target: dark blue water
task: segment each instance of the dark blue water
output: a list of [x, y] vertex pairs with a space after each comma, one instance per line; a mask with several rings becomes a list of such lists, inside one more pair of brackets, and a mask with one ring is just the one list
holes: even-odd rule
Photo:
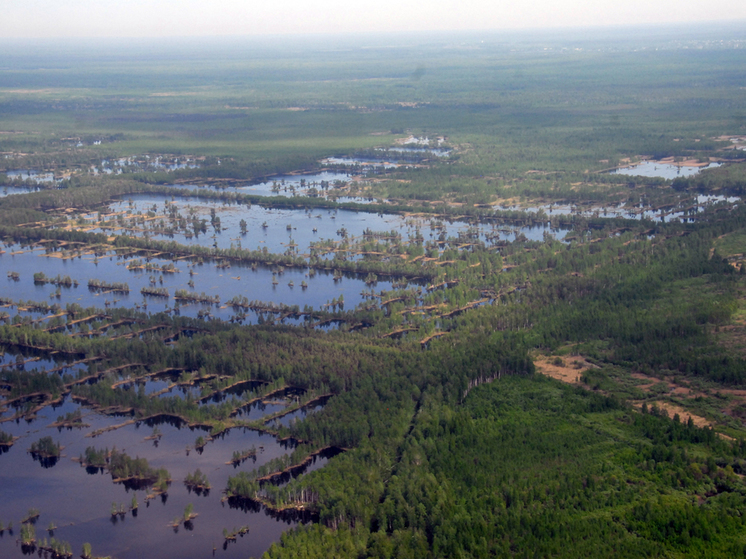
[[[45, 528], [52, 522], [57, 525], [54, 537], [71, 542], [75, 556], [79, 555], [84, 542], [92, 543], [94, 555], [111, 555], [119, 559], [138, 559], [142, 557], [189, 558], [211, 557], [216, 546], [215, 557], [235, 559], [261, 555], [294, 521], [276, 520], [262, 511], [248, 512], [221, 502], [221, 490], [225, 487], [228, 476], [243, 470], [251, 470], [289, 451], [270, 436], [241, 429], [230, 430], [225, 436], [208, 443], [201, 454], [191, 449], [187, 456], [186, 446], [193, 447], [198, 436], [207, 436], [206, 432], [162, 423], [157, 425], [163, 437], [156, 443], [145, 438], [153, 434], [153, 426], [132, 425], [92, 438], [84, 436], [96, 429], [125, 422], [127, 417], [105, 417], [80, 407], [68, 400], [55, 410], [48, 406], [31, 424], [24, 421], [0, 423], [0, 429], [22, 438], [8, 451], [0, 455], [0, 522], [14, 524], [14, 536], [6, 532], [0, 540], [0, 558], [24, 557], [16, 542], [20, 529], [20, 520], [32, 506], [42, 513], [36, 525], [37, 538], [49, 537]], [[122, 485], [113, 483], [108, 473], [91, 474], [71, 459], [83, 453], [87, 446], [118, 448], [131, 456], [145, 457], [153, 467], [166, 467], [173, 479], [165, 503], [160, 497], [145, 504], [145, 491], [130, 492]], [[45, 468], [25, 451], [32, 443], [47, 434], [64, 446], [62, 456], [54, 466]], [[197, 468], [208, 475], [212, 488], [208, 495], [198, 495], [189, 491], [182, 483], [183, 478]], [[49, 427], [59, 416], [79, 409], [83, 412], [83, 421], [91, 427], [69, 430]], [[129, 505], [135, 493], [140, 505], [136, 518], [131, 512], [113, 522], [110, 512], [112, 503]], [[176, 532], [169, 524], [182, 513], [189, 502], [198, 514], [190, 531], [182, 524]], [[231, 529], [249, 524], [251, 532], [223, 550], [222, 528]], [[258, 449], [256, 460], [249, 459], [236, 469], [229, 464], [234, 450], [244, 450], [253, 446]], [[319, 457], [307, 471], [323, 466], [328, 460]]]
[[[250, 300], [296, 305], [302, 310], [307, 305], [317, 310], [321, 309], [333, 299], [343, 298], [347, 309], [353, 308], [365, 299], [360, 294], [368, 288], [363, 280], [346, 277], [334, 282], [332, 271], [319, 271], [313, 274], [304, 268], [285, 268], [283, 272], [260, 266], [255, 269], [248, 265], [232, 265], [229, 269], [218, 268], [214, 263], [194, 264], [183, 260], [176, 263], [177, 272], [172, 274], [128, 270], [127, 263], [138, 259], [144, 262], [144, 257], [119, 257], [112, 254], [98, 258], [92, 255], [66, 259], [47, 255], [44, 249], [39, 248], [12, 255], [10, 250], [0, 256], [0, 295], [17, 300], [57, 303], [64, 309], [68, 303], [76, 303], [84, 307], [110, 308], [119, 307], [136, 308], [149, 312], [158, 312], [176, 307], [177, 303], [173, 298], [177, 289], [220, 297], [221, 305], [183, 304], [179, 306], [181, 315], [196, 317], [200, 311], [208, 311], [212, 317], [228, 320], [238, 312], [226, 304], [233, 296], [244, 295]], [[109, 282], [126, 282], [130, 289], [130, 294], [104, 293], [88, 290], [88, 279], [97, 279]], [[79, 282], [79, 287], [61, 287], [56, 298], [57, 287], [50, 284], [34, 284], [33, 273], [44, 272], [47, 277], [69, 276]], [[140, 288], [151, 287], [150, 277], [157, 277], [155, 287], [167, 288], [170, 298], [159, 298], [141, 295]], [[379, 280], [376, 290], [391, 290], [391, 282]], [[10, 270], [20, 273], [20, 281], [9, 280], [6, 276]], [[246, 310], [248, 323], [256, 322], [256, 314]], [[162, 266], [172, 262], [155, 258], [149, 262]], [[15, 308], [3, 308], [12, 317], [19, 311]], [[301, 286], [303, 280], [309, 285], [305, 290]], [[273, 276], [278, 283], [273, 285]]]

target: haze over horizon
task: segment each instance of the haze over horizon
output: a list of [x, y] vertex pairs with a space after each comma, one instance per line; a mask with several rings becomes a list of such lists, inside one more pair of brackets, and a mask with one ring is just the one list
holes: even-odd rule
[[270, 4], [249, 4], [233, 0], [217, 0], [208, 4], [194, 0], [136, 0], [125, 3], [108, 0], [74, 0], [62, 3], [45, 0], [14, 2], [7, 0], [3, 2], [3, 30], [0, 37], [6, 39], [20, 38], [171, 37], [242, 36], [359, 33], [379, 33], [413, 31], [451, 31], [524, 30], [599, 27], [626, 25], [659, 25], [704, 22], [733, 22], [746, 19], [746, 3], [735, 0], [691, 0], [680, 2], [665, 0], [656, 3], [655, 9], [641, 0], [632, 0], [622, 3], [605, 0], [565, 0], [558, 2], [543, 0], [529, 4], [473, 0], [457, 3], [452, 0], [440, 0], [425, 6], [384, 0], [371, 4], [350, 3], [339, 0], [315, 0], [311, 2], [296, 0], [277, 0]]

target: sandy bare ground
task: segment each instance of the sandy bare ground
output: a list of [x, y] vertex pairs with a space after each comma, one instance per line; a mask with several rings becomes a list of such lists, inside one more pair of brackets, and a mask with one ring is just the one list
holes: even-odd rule
[[[638, 385], [638, 389], [648, 392], [653, 385], [658, 383], [663, 382], [667, 385], [671, 394], [690, 397], [693, 393], [691, 389], [685, 386], [667, 380], [663, 380], [645, 375], [641, 373], [632, 373], [630, 376], [647, 384]], [[700, 394], [694, 394], [694, 396], [698, 395]]]
[[[539, 373], [572, 385], [587, 387], [580, 380], [583, 373], [594, 366], [586, 361], [582, 356], [562, 356], [563, 365], [555, 364], [556, 356], [539, 356], [534, 359], [534, 363]], [[677, 413], [682, 422], [688, 422], [690, 417], [696, 426], [701, 427], [707, 426], [713, 427], [715, 423], [691, 412], [678, 405], [662, 400], [653, 401], [645, 401], [650, 409], [654, 405], [661, 409], [665, 409], [669, 417], [673, 418]], [[671, 394], [687, 397], [695, 397], [702, 394], [694, 391], [687, 387], [669, 381], [647, 376], [640, 373], [632, 373], [632, 377], [647, 384], [638, 385], [638, 388], [646, 392], [654, 385], [664, 381], [669, 386]], [[741, 396], [746, 402], [746, 390], [724, 390], [720, 392]], [[638, 409], [642, 409], [643, 401], [631, 401], [632, 405]]]
[[[666, 410], [667, 414], [671, 418], [678, 414], [682, 423], [687, 423], [690, 417], [695, 425], [698, 427], [712, 427], [714, 423], [702, 417], [692, 413], [677, 405], [663, 401], [655, 401], [653, 402], [648, 402], [648, 407], [650, 408], [654, 405], [661, 409]], [[639, 410], [642, 406], [642, 402], [635, 401], [631, 404]]]
[[538, 371], [542, 374], [563, 382], [575, 385], [581, 385], [580, 379], [584, 371], [592, 367], [585, 359], [580, 356], [569, 357], [565, 356], [560, 358], [563, 360], [564, 365], [558, 365], [554, 363], [555, 356], [542, 356], [535, 358], [534, 363]]
[[[633, 378], [648, 383], [643, 385], [638, 385], [639, 389], [648, 393], [653, 385], [663, 382], [668, 386], [670, 395], [688, 398], [695, 398], [699, 396], [707, 397], [707, 395], [691, 388], [680, 383], [676, 383], [668, 379], [660, 379], [648, 376], [638, 372], [631, 375]], [[713, 422], [703, 417], [693, 413], [676, 404], [661, 400], [651, 401], [647, 402], [648, 406], [657, 405], [659, 408], [664, 409], [668, 412], [669, 417], [674, 417], [677, 413], [683, 422], [688, 422], [690, 417], [696, 426], [701, 427], [707, 426], [711, 427], [715, 426]], [[641, 408], [643, 402], [639, 401], [633, 401], [632, 404], [636, 407]], [[746, 391], [734, 391], [743, 393], [743, 397], [746, 398]]]

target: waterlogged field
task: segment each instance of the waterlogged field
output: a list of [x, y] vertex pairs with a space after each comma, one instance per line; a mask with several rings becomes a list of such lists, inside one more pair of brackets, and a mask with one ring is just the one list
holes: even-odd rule
[[[554, 215], [575, 215], [587, 217], [620, 218], [643, 220], [675, 220], [683, 222], [695, 221], [697, 214], [716, 204], [723, 203], [730, 207], [740, 202], [741, 198], [737, 196], [713, 195], [698, 195], [687, 200], [682, 204], [668, 204], [655, 208], [645, 204], [632, 205], [620, 204], [616, 206], [592, 207], [575, 206], [563, 204], [557, 204], [519, 207], [521, 210], [534, 213], [542, 212], [550, 217]], [[507, 209], [518, 209], [518, 206]]]
[[[68, 397], [56, 406], [49, 406], [38, 412], [34, 420], [4, 421], [0, 429], [18, 438], [13, 446], [3, 453], [0, 477], [3, 487], [3, 505], [0, 518], [5, 524], [24, 517], [31, 507], [42, 511], [34, 524], [38, 537], [53, 537], [65, 541], [90, 543], [98, 555], [129, 559], [144, 557], [165, 546], [174, 556], [193, 557], [217, 556], [231, 558], [258, 556], [285, 530], [302, 520], [302, 515], [272, 515], [251, 504], [222, 501], [221, 491], [230, 475], [257, 467], [288, 452], [274, 437], [250, 430], [234, 429], [212, 440], [200, 452], [194, 449], [197, 437], [210, 437], [207, 431], [161, 421], [137, 423], [91, 437], [93, 433], [128, 421], [128, 416], [103, 416], [75, 403]], [[167, 469], [173, 480], [166, 494], [148, 499], [149, 490], [112, 482], [112, 476], [98, 468], [86, 468], [76, 461], [90, 447], [116, 449], [134, 457], [145, 458], [152, 467]], [[27, 452], [33, 442], [48, 435], [63, 447], [59, 459], [42, 463]], [[0, 540], [0, 555], [11, 558], [20, 552], [16, 538], [22, 526], [15, 521], [12, 535], [8, 530]], [[184, 477], [198, 469], [207, 474], [211, 490], [194, 492], [183, 484]], [[58, 417], [78, 413], [85, 427], [72, 429], [52, 427]], [[233, 450], [256, 448], [255, 456], [236, 466], [230, 464]], [[233, 542], [225, 542], [223, 530], [250, 525], [250, 532]], [[277, 410], [284, 406], [259, 404], [251, 407], [253, 416]], [[302, 472], [309, 472], [324, 465], [328, 459], [318, 456]], [[186, 524], [181, 517], [187, 505], [192, 505], [197, 516]], [[133, 499], [139, 504], [133, 511]], [[111, 514], [114, 504], [118, 514]], [[282, 421], [293, 420], [287, 415]]]
[[[441, 219], [432, 215], [400, 215], [342, 210], [308, 209], [304, 210], [274, 209], [256, 205], [235, 205], [199, 200], [177, 199], [148, 195], [137, 195], [110, 206], [111, 217], [108, 221], [112, 227], [94, 228], [90, 232], [104, 232], [138, 234], [146, 232], [169, 236], [169, 232], [147, 229], [147, 223], [130, 230], [115, 221], [120, 216], [126, 220], [136, 214], [159, 226], [171, 227], [174, 231], [172, 237], [182, 243], [221, 248], [240, 247], [282, 253], [295, 244], [294, 252], [308, 254], [311, 244], [331, 241], [338, 245], [342, 239], [361, 239], [367, 231], [401, 236], [404, 243], [414, 242], [416, 238], [437, 239], [457, 238], [465, 234], [477, 240], [488, 243], [492, 240], [514, 241], [520, 235], [532, 240], [542, 240], [545, 232], [562, 240], [565, 231], [557, 230], [546, 224], [521, 227], [509, 227], [458, 220]], [[194, 233], [194, 219], [205, 222], [205, 231], [198, 235]], [[168, 221], [173, 213], [171, 221], [182, 222], [181, 232]], [[246, 234], [242, 234], [241, 220], [245, 222]], [[219, 218], [217, 228], [212, 214]]]
[[721, 163], [714, 163], [704, 164], [700, 166], [678, 165], [670, 163], [651, 161], [646, 161], [629, 167], [618, 168], [611, 172], [613, 174], [644, 177], [658, 177], [666, 179], [674, 179], [680, 177], [689, 177], [694, 176], [707, 169], [714, 169], [720, 167]]
[[222, 191], [234, 192], [242, 194], [248, 194], [268, 196], [299, 196], [318, 195], [325, 196], [330, 189], [341, 188], [348, 183], [351, 177], [349, 174], [336, 171], [322, 171], [315, 173], [306, 173], [291, 175], [279, 175], [266, 180], [246, 185], [235, 186], [227, 184], [199, 185], [179, 184], [180, 188], [194, 189], [199, 188], [210, 188]]
[[23, 194], [23, 193], [36, 191], [37, 189], [33, 187], [3, 187], [0, 191], [0, 197], [3, 197], [16, 194]]
[[[199, 264], [179, 260], [175, 265], [170, 259], [151, 258], [148, 253], [134, 254], [127, 257], [110, 254], [63, 258], [57, 253], [48, 254], [42, 248], [12, 252], [12, 246], [0, 258], [4, 270], [19, 272], [20, 278], [18, 282], [4, 277], [0, 279], [7, 286], [3, 293], [12, 294], [14, 301], [43, 301], [64, 306], [75, 303], [83, 307], [109, 308], [124, 307], [155, 313], [178, 308], [178, 315], [196, 317], [199, 313], [217, 319], [228, 320], [238, 313], [229, 303], [231, 299], [242, 296], [254, 301], [287, 306], [309, 307], [318, 310], [326, 308], [332, 300], [342, 299], [347, 308], [353, 308], [367, 299], [364, 293], [369, 293], [371, 289], [362, 279], [343, 275], [335, 279], [333, 271], [312, 271], [302, 268], [286, 268], [281, 271], [263, 266], [254, 267], [244, 264], [233, 264], [226, 268], [219, 268], [212, 261]], [[188, 303], [174, 300], [177, 289], [218, 298], [215, 303]], [[46, 277], [68, 276], [79, 283], [77, 287], [34, 282], [34, 274], [44, 273]], [[88, 284], [90, 279], [127, 284], [129, 293], [115, 292], [105, 289], [89, 289]], [[169, 293], [165, 297], [142, 295], [143, 288], [159, 288]], [[391, 282], [381, 278], [374, 287], [378, 291], [392, 289]], [[249, 323], [256, 323], [258, 313], [249, 311], [243, 319]], [[19, 311], [17, 307], [3, 309], [12, 317]], [[145, 268], [146, 263], [154, 267], [150, 271]]]

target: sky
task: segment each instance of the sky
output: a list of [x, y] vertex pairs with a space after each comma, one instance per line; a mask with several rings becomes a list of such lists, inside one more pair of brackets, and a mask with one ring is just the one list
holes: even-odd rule
[[0, 38], [33, 38], [241, 36], [318, 33], [322, 34], [452, 30], [487, 30], [598, 27], [606, 26], [687, 23], [701, 21], [723, 21], [746, 20], [746, 0], [509, 0], [377, 0], [373, 1], [345, 0], [0, 0]]

